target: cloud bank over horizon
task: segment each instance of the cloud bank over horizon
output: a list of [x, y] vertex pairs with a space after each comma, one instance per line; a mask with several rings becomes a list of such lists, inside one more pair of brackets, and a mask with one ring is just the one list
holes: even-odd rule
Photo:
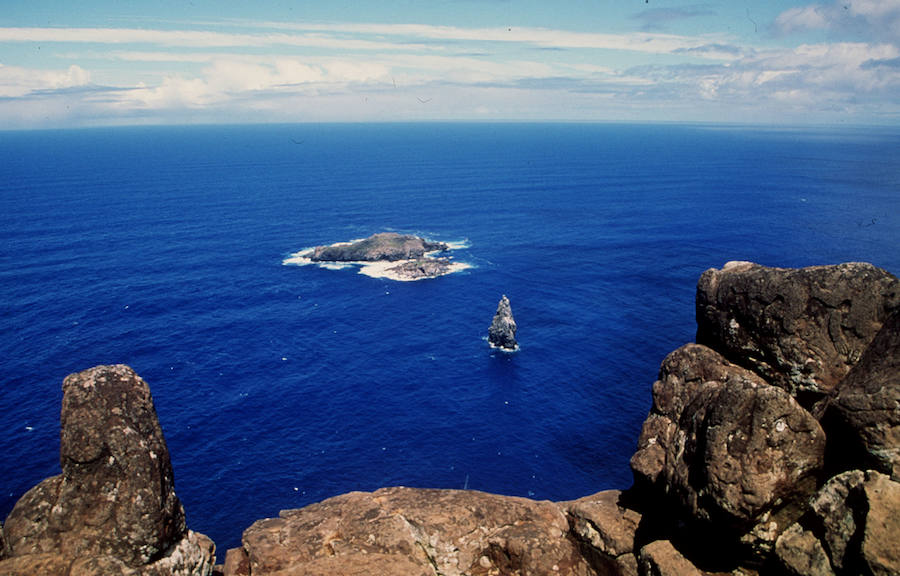
[[105, 125], [257, 122], [473, 120], [646, 121], [898, 124], [900, 115], [900, 0], [845, 0], [841, 2], [803, 4], [765, 14], [757, 8], [696, 4], [641, 9], [636, 2], [631, 12], [603, 26], [474, 26], [403, 22], [248, 19], [139, 20], [120, 26], [3, 26], [0, 35], [0, 127], [25, 128]]

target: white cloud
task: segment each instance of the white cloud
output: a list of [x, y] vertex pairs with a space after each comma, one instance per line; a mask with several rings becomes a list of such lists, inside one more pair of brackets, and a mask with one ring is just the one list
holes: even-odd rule
[[809, 5], [790, 9], [780, 14], [775, 20], [775, 24], [778, 29], [785, 33], [808, 30], [822, 30], [830, 28], [832, 19], [827, 9], [819, 5]]
[[[313, 24], [280, 25], [276, 23], [265, 23], [274, 29], [292, 29], [302, 33], [269, 32], [265, 33], [230, 33], [199, 30], [163, 30], [120, 28], [0, 28], [0, 42], [150, 45], [212, 49], [233, 47], [254, 48], [285, 46], [330, 49], [349, 51], [416, 51], [447, 50], [446, 46], [435, 45], [429, 41], [508, 43], [555, 49], [596, 49], [658, 54], [695, 49], [723, 40], [722, 36], [706, 35], [696, 37], [657, 33], [633, 33], [617, 34], [587, 33], [541, 28], [466, 28], [427, 25], [337, 24], [333, 25]], [[428, 40], [415, 42], [411, 39]]]
[[90, 83], [90, 73], [76, 65], [71, 65], [65, 70], [39, 70], [0, 65], [0, 97], [15, 98], [24, 96], [39, 91], [68, 89], [85, 86]]
[[827, 4], [818, 3], [789, 9], [779, 15], [775, 21], [775, 29], [787, 34], [806, 31], [823, 30], [834, 32], [853, 32], [866, 35], [871, 38], [896, 43], [900, 37], [900, 0], [837, 0]]

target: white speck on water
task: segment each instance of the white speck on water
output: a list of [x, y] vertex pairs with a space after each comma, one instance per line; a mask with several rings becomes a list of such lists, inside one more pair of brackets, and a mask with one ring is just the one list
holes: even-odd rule
[[34, 428], [31, 426], [25, 426], [25, 430], [31, 432], [29, 431], [33, 431]]
[[286, 357], [282, 357], [281, 360], [283, 361], [287, 361], [287, 358]]

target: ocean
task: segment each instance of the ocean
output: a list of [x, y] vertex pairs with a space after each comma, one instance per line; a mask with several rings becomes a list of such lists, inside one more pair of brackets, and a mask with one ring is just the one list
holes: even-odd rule
[[[214, 538], [223, 556], [253, 521], [350, 491], [398, 485], [479, 490], [538, 499], [567, 500], [632, 483], [628, 463], [650, 404], [651, 385], [666, 354], [695, 337], [694, 294], [700, 273], [734, 259], [791, 267], [864, 260], [900, 274], [900, 128], [769, 128], [733, 126], [578, 124], [434, 124], [424, 123], [104, 128], [0, 133], [0, 519], [30, 487], [58, 471], [60, 388], [65, 375], [99, 364], [128, 363], [149, 383], [172, 457], [176, 490], [185, 505], [189, 527]], [[360, 238], [390, 230], [455, 243], [453, 258], [471, 268], [438, 279], [399, 283], [343, 270], [283, 264], [290, 254], [313, 246]], [[508, 295], [519, 329], [520, 351], [506, 354], [489, 348], [485, 335], [501, 295]]]

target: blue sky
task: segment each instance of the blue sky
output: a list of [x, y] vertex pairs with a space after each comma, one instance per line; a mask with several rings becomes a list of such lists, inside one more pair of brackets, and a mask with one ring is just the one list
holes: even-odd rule
[[800, 124], [900, 124], [900, 0], [682, 2], [675, 0], [558, 1], [482, 0], [408, 0], [303, 2], [284, 0], [230, 1], [191, 0], [50, 2], [41, 0], [4, 0], [0, 18], [0, 129], [136, 124], [341, 121], [656, 121]]

